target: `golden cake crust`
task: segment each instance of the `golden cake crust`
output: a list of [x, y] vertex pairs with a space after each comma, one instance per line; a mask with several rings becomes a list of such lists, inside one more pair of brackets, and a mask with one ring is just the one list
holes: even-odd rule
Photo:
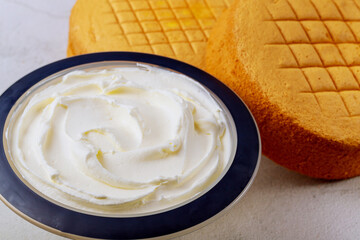
[[359, 51], [360, 29], [359, 25], [360, 15], [360, 2], [341, 0], [317, 0], [307, 1], [290, 0], [266, 1], [244, 0], [235, 3], [218, 22], [209, 39], [206, 61], [208, 71], [223, 81], [242, 97], [254, 114], [260, 129], [264, 153], [276, 162], [288, 168], [312, 177], [328, 179], [340, 179], [360, 175], [360, 100], [360, 68]]
[[211, 29], [217, 19], [233, 0], [77, 0], [72, 10], [70, 18], [69, 41], [67, 55], [69, 56], [102, 51], [132, 51], [150, 53], [161, 55], [178, 59], [199, 67], [203, 67], [207, 40]]

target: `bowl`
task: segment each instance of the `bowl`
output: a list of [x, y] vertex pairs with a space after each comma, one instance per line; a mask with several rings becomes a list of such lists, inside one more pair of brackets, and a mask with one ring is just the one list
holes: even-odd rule
[[[52, 63], [36, 70], [22, 78], [7, 89], [0, 97], [0, 132], [1, 136], [0, 159], [0, 198], [7, 206], [20, 216], [39, 227], [59, 235], [76, 239], [130, 239], [153, 238], [169, 238], [179, 236], [195, 230], [209, 223], [225, 213], [243, 196], [250, 186], [256, 174], [260, 162], [261, 148], [259, 132], [254, 119], [249, 110], [238, 96], [217, 79], [203, 71], [185, 63], [172, 59], [155, 55], [130, 52], [104, 52], [72, 57]], [[17, 170], [10, 157], [6, 134], [8, 128], [13, 123], [12, 117], [17, 108], [38, 88], [72, 71], [135, 65], [147, 65], [184, 75], [202, 85], [223, 108], [231, 124], [231, 130], [236, 137], [231, 161], [217, 180], [199, 194], [172, 207], [148, 213], [131, 215], [111, 214], [100, 214], [69, 207], [50, 198], [40, 192], [25, 180]]]

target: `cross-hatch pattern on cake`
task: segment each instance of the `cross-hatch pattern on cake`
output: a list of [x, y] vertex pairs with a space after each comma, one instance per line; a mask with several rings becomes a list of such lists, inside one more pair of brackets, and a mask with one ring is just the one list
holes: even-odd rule
[[[349, 117], [360, 116], [360, 110], [359, 106], [360, 98], [360, 49], [359, 45], [360, 37], [360, 2], [351, 0], [347, 1], [338, 1], [334, 0], [322, 1], [313, 0], [311, 1], [287, 1], [279, 1], [280, 6], [268, 5], [267, 8], [268, 16], [265, 20], [273, 23], [274, 30], [277, 34], [272, 35], [267, 46], [274, 51], [281, 51], [284, 56], [278, 67], [286, 69], [297, 69], [301, 74], [300, 78], [307, 82], [309, 89], [305, 89], [300, 93], [307, 94], [311, 94], [315, 99], [321, 112], [333, 114], [335, 113], [340, 117], [347, 116]], [[331, 111], [334, 107], [338, 111]]]
[[[68, 55], [73, 55], [96, 51], [113, 50], [123, 50], [152, 53], [175, 58], [200, 66], [205, 53], [206, 44], [210, 31], [216, 20], [229, 5], [232, 0], [114, 0], [106, 0], [88, 1], [78, 0], [73, 10], [72, 14], [70, 27], [69, 50]], [[85, 29], [89, 28], [91, 42], [87, 43], [86, 35], [81, 33], [80, 27]], [[87, 23], [83, 22], [83, 18], [90, 19], [90, 25], [86, 26]], [[104, 44], [104, 40], [113, 42], [109, 45]]]
[[360, 175], [360, 17], [360, 0], [241, 0], [234, 3], [218, 21], [212, 32], [207, 46], [206, 63], [209, 72], [223, 81], [242, 97], [252, 112], [258, 124], [262, 138], [262, 148], [265, 155], [284, 166], [310, 176], [329, 179], [340, 179]]

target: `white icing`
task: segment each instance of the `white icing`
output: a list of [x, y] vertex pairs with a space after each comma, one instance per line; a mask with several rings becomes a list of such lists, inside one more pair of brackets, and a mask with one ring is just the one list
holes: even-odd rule
[[222, 108], [201, 85], [182, 75], [151, 67], [140, 67], [133, 66], [97, 71], [74, 71], [65, 75], [62, 79], [43, 88], [30, 95], [29, 100], [16, 114], [13, 126], [7, 134], [11, 137], [10, 152], [16, 167], [23, 177], [35, 188], [45, 195], [68, 206], [99, 213], [115, 212], [128, 213], [138, 213], [156, 211], [186, 200], [198, 194], [216, 180], [224, 170], [229, 161], [233, 147], [231, 133]]

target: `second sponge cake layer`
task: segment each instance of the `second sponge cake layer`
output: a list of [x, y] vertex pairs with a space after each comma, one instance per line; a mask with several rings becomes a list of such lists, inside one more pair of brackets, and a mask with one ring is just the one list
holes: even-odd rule
[[133, 51], [157, 54], [178, 59], [194, 65], [198, 67], [203, 67], [204, 58], [207, 40], [211, 29], [217, 19], [233, 0], [78, 0], [72, 10], [70, 21], [68, 56], [103, 51]]

